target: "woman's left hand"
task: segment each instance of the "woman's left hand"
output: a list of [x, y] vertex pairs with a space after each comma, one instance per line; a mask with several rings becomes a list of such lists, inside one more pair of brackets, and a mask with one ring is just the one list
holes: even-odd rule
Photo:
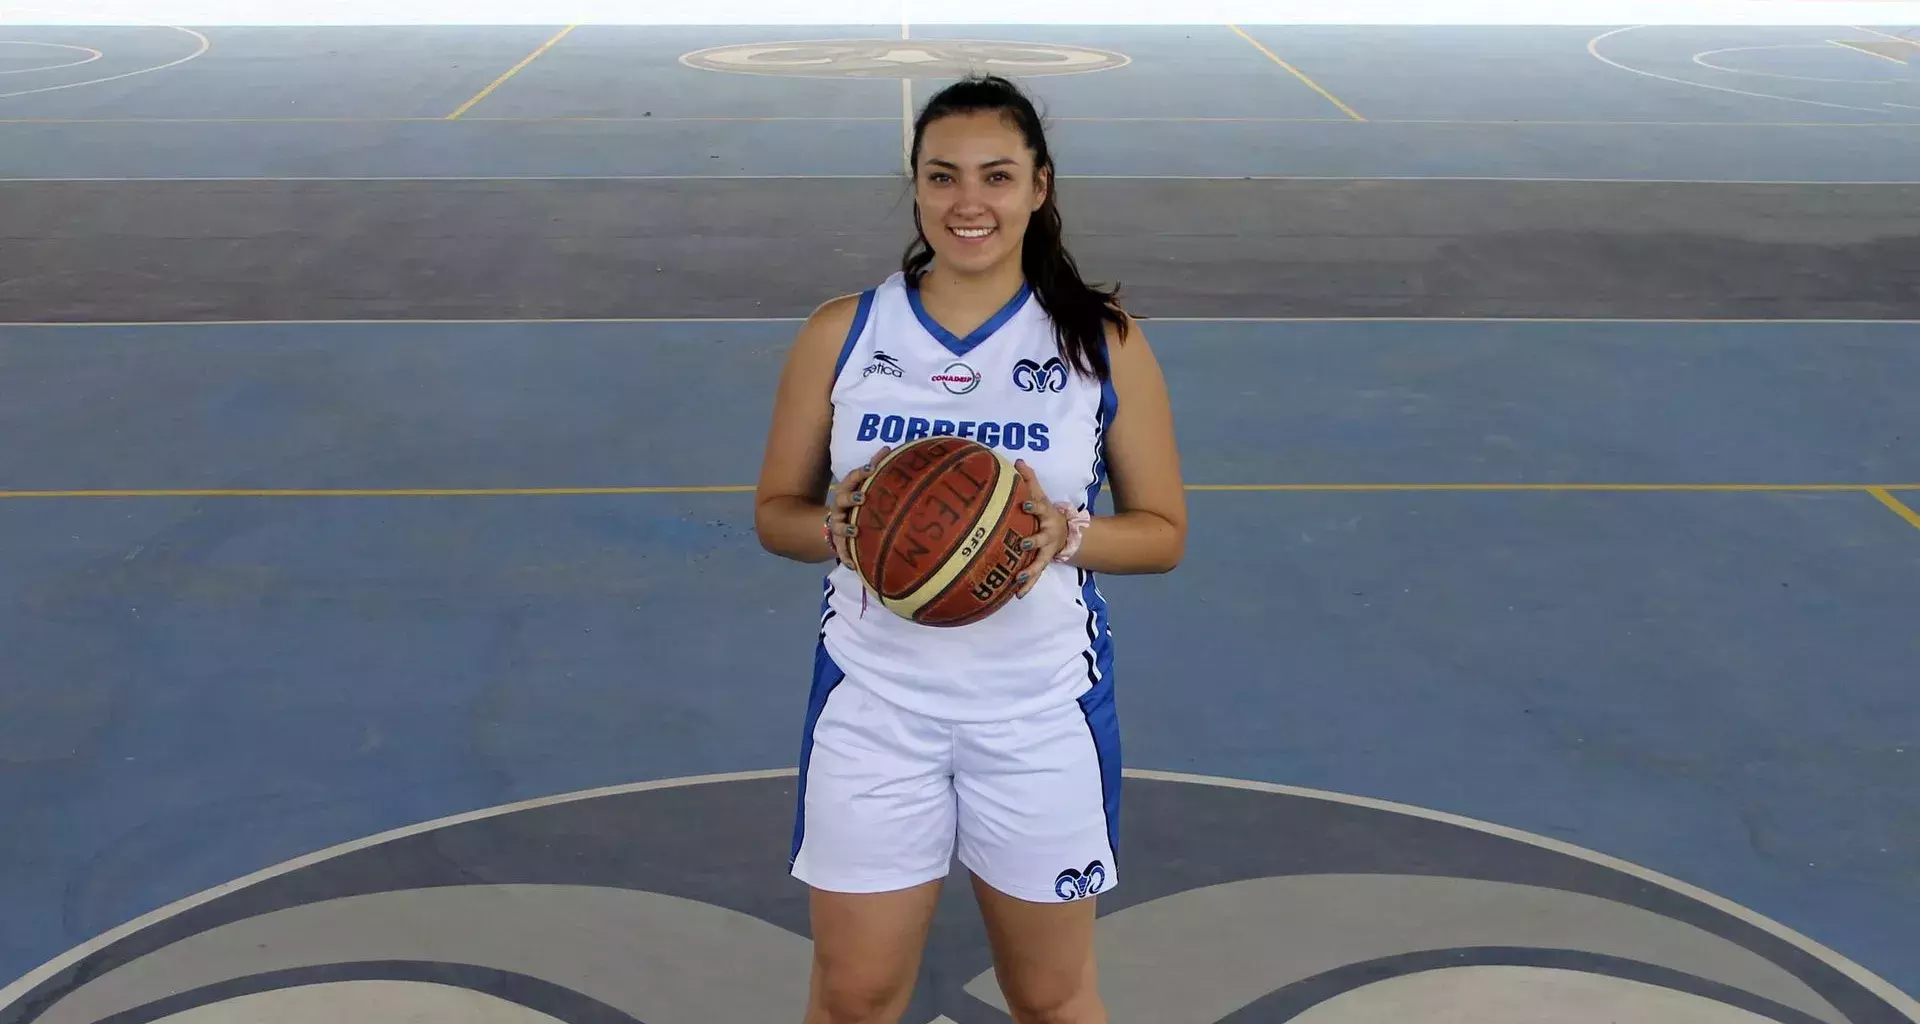
[[1031, 466], [1023, 460], [1017, 460], [1014, 467], [1027, 481], [1030, 491], [1030, 497], [1023, 508], [1040, 519], [1039, 531], [1027, 536], [1026, 541], [1036, 553], [1035, 562], [1016, 578], [1015, 598], [1022, 598], [1033, 589], [1041, 575], [1064, 546], [1068, 537], [1068, 519], [1046, 495]]

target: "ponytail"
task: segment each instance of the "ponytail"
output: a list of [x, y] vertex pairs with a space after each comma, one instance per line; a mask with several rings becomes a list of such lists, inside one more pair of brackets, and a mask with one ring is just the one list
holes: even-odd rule
[[[1064, 243], [1063, 225], [1057, 202], [1058, 182], [1038, 111], [1016, 85], [1000, 76], [974, 75], [942, 90], [929, 101], [916, 119], [911, 149], [913, 165], [917, 167], [921, 140], [927, 125], [946, 115], [997, 110], [1010, 117], [1034, 153], [1035, 175], [1047, 175], [1047, 196], [1026, 227], [1021, 254], [1022, 271], [1033, 293], [1054, 324], [1061, 360], [1079, 372], [1105, 382], [1111, 374], [1106, 349], [1106, 325], [1113, 324], [1124, 339], [1129, 324], [1119, 305], [1117, 288], [1100, 288], [1085, 282]], [[933, 260], [933, 251], [925, 236], [916, 206], [914, 215], [916, 235], [903, 256], [901, 268], [910, 282], [917, 282]]]

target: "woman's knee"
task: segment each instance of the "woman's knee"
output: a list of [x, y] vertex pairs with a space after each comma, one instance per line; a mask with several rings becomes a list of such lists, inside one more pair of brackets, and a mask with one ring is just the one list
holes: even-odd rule
[[1091, 971], [1070, 971], [1020, 972], [1018, 976], [1004, 979], [1002, 988], [1015, 1024], [1106, 1024], [1107, 1019]]
[[811, 1006], [808, 1024], [892, 1024], [910, 998], [920, 965], [920, 954], [940, 887], [936, 881], [896, 892], [869, 894], [836, 894], [814, 889], [812, 913], [815, 946]]
[[818, 1024], [893, 1024], [904, 1009], [912, 990], [912, 975], [903, 975], [897, 968], [888, 970], [888, 965], [866, 965], [850, 962], [835, 965], [819, 964], [816, 971], [815, 1005], [820, 1017]]

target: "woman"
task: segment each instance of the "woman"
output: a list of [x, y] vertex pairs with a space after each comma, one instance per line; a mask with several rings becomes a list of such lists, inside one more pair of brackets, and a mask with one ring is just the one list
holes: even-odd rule
[[[996, 975], [1018, 1022], [1104, 1022], [1092, 950], [1095, 895], [1115, 888], [1120, 758], [1107, 613], [1092, 574], [1170, 572], [1182, 557], [1187, 517], [1166, 389], [1148, 342], [1110, 294], [1086, 285], [1062, 244], [1052, 159], [1034, 105], [1006, 79], [974, 76], [939, 92], [916, 119], [912, 148], [917, 235], [898, 271], [875, 289], [822, 304], [800, 330], [779, 386], [757, 495], [756, 530], [768, 551], [805, 562], [841, 561], [829, 573], [800, 763], [800, 797], [792, 851], [793, 874], [810, 885], [815, 961], [806, 1024], [895, 1022], [908, 1004], [940, 884], [956, 851], [969, 872], [995, 953]], [[858, 502], [871, 463], [896, 443], [941, 433], [970, 437], [1002, 452], [1031, 483], [1042, 527], [1028, 539], [1038, 556], [1007, 605], [981, 622], [950, 628], [921, 626], [867, 601], [859, 575], [846, 565], [847, 511]], [[1110, 473], [1115, 514], [1089, 515]]]

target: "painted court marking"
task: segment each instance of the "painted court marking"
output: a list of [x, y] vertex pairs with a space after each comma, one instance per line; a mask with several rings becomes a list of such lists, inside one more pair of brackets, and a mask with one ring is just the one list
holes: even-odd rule
[[100, 50], [89, 47], [68, 44], [25, 40], [0, 40], [0, 47], [13, 46], [23, 46], [76, 51], [88, 55], [81, 59], [58, 64], [44, 65], [1, 71], [0, 76], [44, 72], [79, 66], [102, 59], [104, 55]]
[[[1123, 124], [1274, 124], [1470, 126], [1492, 128], [1535, 127], [1608, 128], [1647, 127], [1730, 128], [1739, 129], [1824, 128], [1875, 129], [1920, 127], [1920, 121], [1771, 121], [1749, 120], [1392, 118], [1370, 118], [1361, 122], [1345, 117], [1127, 115], [1055, 115], [1048, 119], [1056, 123]], [[578, 115], [468, 116], [459, 119], [464, 124], [618, 123], [623, 124], [672, 123], [893, 123], [895, 116], [853, 115]], [[292, 124], [446, 124], [447, 116], [386, 116], [89, 117], [28, 117], [0, 118], [0, 125]], [[910, 79], [906, 91], [911, 101]]]
[[[1908, 61], [1886, 54], [1865, 48], [1858, 44], [1842, 40], [1829, 40], [1831, 44], [1843, 47], [1853, 51], [1859, 53], [1882, 60], [1902, 65], [1907, 65]], [[1882, 83], [1887, 80], [1878, 80]]]
[[1872, 487], [1867, 489], [1876, 499], [1916, 528], [1920, 528], [1920, 513], [1900, 501], [1889, 492], [1895, 489], [1913, 489], [1905, 488]]
[[1706, 58], [1727, 54], [1793, 50], [1824, 50], [1831, 44], [1874, 56], [1882, 56], [1839, 41], [1830, 40], [1824, 43], [1778, 44], [1763, 46], [1743, 46], [1704, 51], [1693, 56], [1692, 61], [1699, 66], [1729, 74], [1744, 75], [1814, 83], [1874, 86], [1892, 86], [1900, 83], [1893, 79], [1831, 78], [1737, 67], [1710, 61]]
[[1230, 29], [1252, 45], [1267, 57], [1345, 113], [1354, 121], [1359, 122], [1367, 120], [1351, 107], [1336, 97], [1300, 70], [1281, 58], [1271, 50], [1236, 25], [1228, 25]]
[[[170, 183], [369, 182], [604, 182], [691, 181], [904, 180], [903, 172], [863, 174], [764, 174], [502, 175], [205, 176], [201, 175], [164, 176], [0, 177], [0, 183]], [[1908, 187], [1920, 185], [1920, 176], [1908, 179], [1751, 179], [1466, 175], [1296, 175], [1274, 174], [1069, 174], [1057, 175], [1060, 180], [1174, 181], [1429, 182], [1491, 182], [1659, 185], [1827, 187]]]
[[501, 75], [454, 111], [447, 116], [446, 120], [456, 120], [510, 79], [566, 37], [577, 26], [568, 25], [517, 64]]
[[0, 93], [0, 99], [58, 91], [120, 80], [167, 69], [189, 62], [201, 56], [211, 48], [211, 41], [204, 35], [192, 29], [178, 26], [167, 26], [197, 39], [199, 44], [196, 50], [184, 57], [162, 64], [110, 76], [56, 85]]
[[[1598, 865], [1682, 895], [1755, 927], [1799, 949], [1852, 980], [1910, 1018], [1920, 1021], [1920, 1002], [1827, 945], [1734, 900], [1638, 864], [1554, 838], [1463, 815], [1376, 798], [1263, 781], [1140, 768], [1122, 768], [1126, 778], [1247, 790], [1309, 799], [1427, 820], [1509, 840]], [[549, 795], [442, 817], [339, 843], [259, 870], [169, 903], [94, 937], [47, 962], [0, 990], [0, 1005], [10, 1005], [50, 979], [121, 940], [222, 897], [320, 863], [374, 847], [458, 825], [565, 804], [662, 789], [794, 777], [798, 770], [787, 767], [624, 783], [569, 793]]]
[[1587, 43], [1587, 51], [1596, 60], [1623, 71], [1648, 78], [1696, 88], [1766, 100], [1804, 104], [1826, 108], [1881, 113], [1883, 109], [1771, 94], [1694, 81], [1661, 74], [1634, 67], [1608, 57], [1600, 52], [1599, 45], [1602, 41], [1647, 26], [1635, 25], [1611, 30], [1596, 36]]

